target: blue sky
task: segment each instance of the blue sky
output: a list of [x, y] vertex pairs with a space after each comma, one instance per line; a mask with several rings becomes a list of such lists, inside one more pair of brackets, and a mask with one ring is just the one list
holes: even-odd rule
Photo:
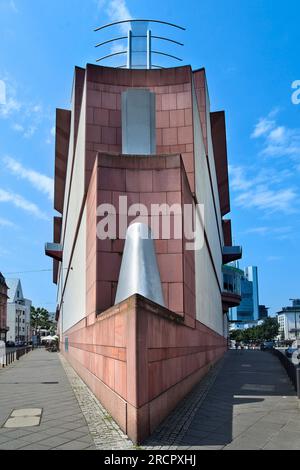
[[[193, 68], [206, 67], [209, 84], [212, 110], [225, 109], [227, 117], [228, 149], [231, 179], [232, 216], [235, 242], [244, 246], [244, 256], [241, 266], [258, 265], [260, 281], [260, 302], [270, 307], [273, 314], [289, 302], [289, 297], [300, 297], [299, 275], [300, 271], [299, 238], [300, 106], [292, 103], [292, 83], [300, 78], [299, 58], [300, 54], [299, 3], [295, 0], [285, 3], [280, 0], [200, 0], [183, 2], [178, 0], [164, 1], [152, 0], [150, 9], [149, 2], [138, 0], [52, 0], [48, 2], [37, 0], [0, 0], [0, 103], [3, 102], [3, 83], [6, 89], [6, 104], [0, 104], [0, 270], [6, 273], [51, 269], [51, 262], [43, 254], [44, 242], [52, 240], [52, 181], [54, 169], [54, 127], [55, 107], [69, 107], [74, 66], [94, 62], [101, 52], [92, 47], [109, 33], [95, 34], [93, 28], [109, 21], [126, 17], [149, 17], [178, 23], [188, 28], [185, 33], [178, 32], [175, 36], [185, 41], [185, 47], [180, 52], [185, 64], [191, 64]], [[46, 272], [20, 274], [25, 295], [33, 299], [33, 303], [55, 311], [55, 288], [52, 284], [52, 273]]]

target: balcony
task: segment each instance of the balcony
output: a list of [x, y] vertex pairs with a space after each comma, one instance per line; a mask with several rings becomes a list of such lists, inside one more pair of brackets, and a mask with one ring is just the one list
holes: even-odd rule
[[61, 244], [55, 243], [47, 243], [45, 246], [45, 252], [46, 256], [50, 257], [57, 261], [61, 262], [62, 261], [63, 247]]
[[223, 264], [225, 264], [236, 261], [242, 258], [242, 247], [240, 246], [227, 246], [223, 247]]
[[7, 326], [1, 326], [0, 329], [1, 334], [3, 332], [4, 333], [9, 331], [11, 329]]
[[222, 297], [223, 311], [227, 313], [230, 308], [240, 305], [241, 301], [241, 278], [244, 272], [233, 266], [222, 266], [223, 278], [223, 288]]

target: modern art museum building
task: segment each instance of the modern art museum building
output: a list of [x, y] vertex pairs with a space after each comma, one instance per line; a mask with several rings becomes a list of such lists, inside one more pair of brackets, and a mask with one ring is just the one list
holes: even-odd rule
[[[240, 303], [240, 289], [236, 273], [227, 264], [241, 257], [241, 248], [232, 246], [231, 221], [224, 218], [230, 211], [226, 136], [224, 112], [211, 112], [205, 70], [194, 70], [189, 66], [160, 69], [116, 68], [88, 65], [84, 68], [75, 68], [71, 110], [58, 109], [56, 117], [55, 208], [59, 215], [54, 218], [54, 242], [46, 245], [46, 253], [54, 259], [54, 281], [58, 286], [57, 312], [62, 353], [122, 429], [135, 442], [140, 442], [152, 433], [159, 424], [225, 353], [228, 343], [227, 311]], [[193, 226], [194, 240], [189, 234]], [[151, 236], [146, 240], [145, 231]]]

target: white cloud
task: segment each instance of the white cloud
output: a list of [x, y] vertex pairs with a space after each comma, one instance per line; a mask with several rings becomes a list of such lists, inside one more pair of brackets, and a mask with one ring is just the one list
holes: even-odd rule
[[[107, 5], [106, 12], [109, 17], [112, 21], [120, 21], [132, 19], [132, 17], [128, 7], [125, 1], [126, 0], [110, 0]], [[120, 26], [123, 31], [126, 32], [128, 31], [128, 25], [125, 24]]]
[[[96, 0], [98, 10], [102, 11], [103, 9], [106, 14], [111, 22], [128, 20], [132, 19], [132, 16], [127, 5], [125, 0]], [[128, 24], [121, 24], [119, 27], [122, 32], [127, 34], [128, 30]]]
[[2, 218], [0, 218], [0, 227], [15, 228], [18, 226], [9, 220]]
[[274, 262], [282, 260], [282, 257], [280, 256], [268, 256], [267, 259], [268, 262]]
[[19, 11], [14, 0], [10, 0], [9, 5], [11, 10], [15, 13], [19, 13]]
[[248, 234], [254, 234], [265, 235], [270, 232], [270, 227], [253, 227], [248, 229], [243, 233]]
[[261, 155], [269, 157], [287, 157], [293, 162], [297, 164], [300, 158], [300, 129], [286, 127], [288, 126], [278, 125], [276, 117], [279, 110], [277, 109], [270, 112], [266, 118], [260, 118], [258, 122], [255, 126], [251, 137], [257, 139], [262, 139], [262, 149], [260, 153]]
[[1, 247], [0, 248], [0, 257], [7, 257], [11, 255], [11, 252]]
[[[130, 20], [133, 18], [129, 10], [129, 8], [125, 0], [93, 0], [96, 1], [98, 10], [107, 15], [109, 22], [117, 22], [121, 21]], [[108, 54], [115, 54], [121, 52], [127, 51], [127, 44], [124, 44], [124, 40], [113, 43], [109, 48]], [[127, 36], [130, 24], [126, 23], [122, 23], [118, 25], [118, 28], [123, 35]], [[116, 56], [110, 63], [111, 66], [118, 64], [120, 57]]]
[[12, 128], [17, 132], [23, 133], [24, 131], [24, 127], [21, 125], [17, 123], [16, 123], [14, 124], [13, 124]]
[[9, 116], [15, 112], [19, 112], [21, 108], [21, 103], [16, 99], [12, 97], [7, 97], [5, 102], [4, 104], [0, 104], [0, 117], [5, 118], [9, 117]]
[[252, 184], [252, 183], [253, 182], [246, 178], [244, 167], [238, 166], [229, 165], [230, 185], [231, 189], [237, 191], [242, 190], [246, 190], [250, 188]]
[[277, 212], [290, 213], [295, 211], [294, 206], [298, 199], [298, 194], [294, 188], [286, 185], [286, 180], [293, 174], [288, 170], [277, 171], [274, 169], [263, 169], [258, 171], [254, 168], [248, 168], [240, 166], [230, 166], [229, 170], [231, 182], [231, 188], [238, 193], [234, 200], [235, 204], [239, 207], [248, 208], [252, 208], [266, 211], [269, 213]]
[[25, 168], [22, 164], [18, 162], [14, 159], [10, 157], [4, 157], [3, 161], [7, 169], [20, 178], [24, 179], [30, 182], [34, 188], [42, 192], [47, 195], [50, 200], [53, 200], [54, 194], [54, 183], [53, 179], [34, 170]]
[[268, 137], [270, 141], [278, 144], [282, 144], [286, 139], [287, 130], [286, 129], [284, 126], [279, 126], [277, 127], [271, 131]]
[[5, 105], [6, 103], [6, 85], [4, 81], [5, 80], [0, 80], [0, 105]]
[[42, 111], [42, 106], [40, 105], [33, 105], [32, 108], [32, 112], [37, 113], [43, 112]]
[[293, 188], [289, 188], [278, 190], [267, 188], [262, 185], [246, 191], [239, 195], [235, 199], [235, 204], [240, 207], [247, 208], [251, 208], [263, 210], [266, 210], [270, 213], [277, 212], [290, 213], [294, 211], [293, 206], [298, 197], [297, 193]]
[[[291, 213], [298, 209], [298, 193], [294, 186], [290, 184], [287, 180], [293, 177], [296, 169], [300, 167], [299, 163], [300, 155], [300, 129], [293, 129], [277, 123], [278, 119], [279, 108], [275, 108], [265, 117], [259, 119], [251, 135], [251, 139], [257, 139], [262, 145], [259, 155], [260, 159], [256, 167], [230, 166], [229, 170], [231, 182], [231, 187], [237, 194], [234, 200], [235, 204], [240, 207], [256, 209], [262, 210], [268, 213], [278, 212], [285, 213]], [[292, 165], [285, 164], [285, 169], [280, 169], [278, 164], [273, 164], [267, 167], [262, 167], [262, 157], [276, 157], [287, 157]], [[253, 233], [264, 235], [268, 229], [264, 227], [258, 227], [253, 229]], [[286, 234], [281, 234], [281, 237], [286, 237]], [[266, 158], [263, 162], [267, 162]]]
[[253, 138], [258, 138], [263, 136], [267, 134], [273, 129], [275, 125], [275, 121], [267, 118], [260, 118], [254, 129], [254, 130], [251, 136]]
[[300, 156], [300, 129], [290, 129], [282, 126], [278, 126], [273, 130], [267, 138], [262, 152], [263, 155], [271, 157], [285, 157], [290, 158], [294, 162], [299, 162]]
[[19, 10], [14, 0], [1, 0], [0, 5], [0, 9], [6, 11], [12, 12], [15, 13], [19, 13]]
[[267, 226], [261, 226], [259, 227], [252, 227], [244, 231], [245, 234], [250, 234], [265, 236], [269, 235], [274, 236], [277, 238], [282, 239], [282, 237], [287, 237], [292, 231], [292, 227], [290, 226], [281, 227]]
[[23, 135], [24, 138], [28, 139], [32, 137], [35, 133], [37, 131], [37, 127], [34, 125], [29, 125], [29, 126], [25, 128], [23, 125], [16, 123], [17, 124], [13, 124], [12, 129], [19, 133]]
[[243, 191], [254, 187], [260, 184], [272, 185], [284, 182], [288, 178], [294, 174], [288, 169], [281, 170], [277, 170], [273, 168], [261, 168], [258, 170], [255, 168], [249, 168], [242, 166], [229, 165], [230, 185], [231, 189], [235, 191]]
[[49, 220], [48, 216], [43, 212], [41, 211], [37, 205], [29, 201], [19, 194], [0, 189], [0, 202], [4, 202], [11, 203], [16, 207], [21, 209], [30, 214], [33, 215], [38, 218], [44, 220]]
[[[11, 80], [8, 79], [8, 77], [3, 77], [0, 81], [2, 84], [1, 88], [4, 90], [5, 96], [1, 97], [6, 99], [0, 101], [0, 118], [6, 119], [10, 117], [15, 113], [19, 112], [22, 108], [22, 104], [17, 97], [16, 89]], [[3, 90], [2, 93], [3, 95]]]
[[0, 118], [10, 120], [12, 123], [12, 129], [20, 134], [27, 139], [31, 138], [36, 132], [43, 119], [46, 118], [42, 105], [26, 101], [20, 101], [17, 95], [17, 89], [15, 84], [7, 78], [0, 80], [0, 95], [1, 95], [1, 84], [2, 82], [4, 85], [5, 96], [2, 96], [3, 99], [1, 104], [1, 96], [0, 99]]
[[56, 128], [57, 127], [53, 126], [50, 131], [49, 134], [46, 139], [46, 144], [50, 145], [53, 141], [54, 137], [55, 139], [56, 132]]
[[34, 125], [30, 125], [27, 129], [24, 134], [24, 137], [27, 138], [27, 139], [32, 137], [35, 133], [37, 129], [38, 128]]

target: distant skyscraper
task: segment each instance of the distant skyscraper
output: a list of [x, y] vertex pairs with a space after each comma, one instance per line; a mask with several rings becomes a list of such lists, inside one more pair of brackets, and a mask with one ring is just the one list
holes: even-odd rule
[[260, 320], [264, 320], [264, 319], [268, 318], [268, 312], [269, 308], [264, 305], [259, 305], [259, 318]]
[[247, 327], [256, 322], [260, 321], [259, 295], [258, 282], [258, 268], [253, 266], [245, 268], [244, 273], [241, 279], [241, 292], [242, 300], [239, 306], [235, 308], [231, 309], [230, 316], [230, 321], [235, 323], [231, 327], [238, 328], [242, 328]]

